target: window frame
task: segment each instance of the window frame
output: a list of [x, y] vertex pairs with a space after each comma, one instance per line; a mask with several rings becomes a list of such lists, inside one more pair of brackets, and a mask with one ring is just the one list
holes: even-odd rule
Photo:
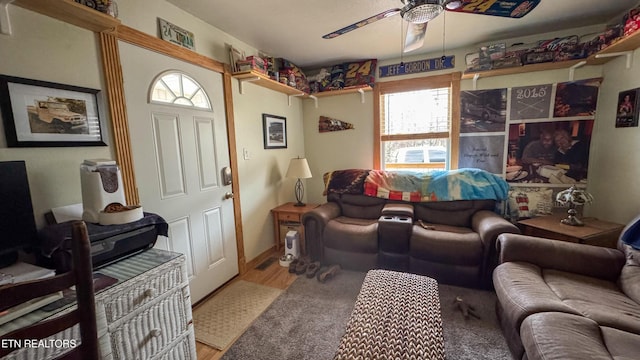
[[[449, 169], [458, 169], [460, 126], [460, 88], [461, 72], [454, 72], [447, 74], [384, 82], [379, 82], [374, 85], [374, 93], [373, 97], [374, 107], [374, 144], [373, 165], [374, 169], [381, 169], [383, 141], [388, 141], [409, 140], [442, 138], [448, 135], [450, 152], [449, 157]], [[440, 132], [413, 134], [404, 134], [382, 135], [381, 122], [383, 118], [383, 109], [381, 97], [388, 94], [403, 92], [422, 90], [441, 88], [450, 88], [450, 101], [451, 123], [448, 132]]]

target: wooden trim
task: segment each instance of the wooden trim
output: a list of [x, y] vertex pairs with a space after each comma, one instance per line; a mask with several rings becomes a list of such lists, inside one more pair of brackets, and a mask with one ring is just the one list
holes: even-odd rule
[[374, 86], [373, 102], [374, 108], [374, 114], [373, 151], [373, 169], [381, 169], [381, 114], [383, 110], [381, 106], [381, 95], [380, 84], [376, 83]]
[[246, 261], [244, 253], [244, 246], [242, 220], [241, 207], [240, 188], [238, 176], [238, 166], [236, 146], [235, 127], [231, 75], [229, 65], [224, 65], [223, 81], [225, 108], [230, 165], [232, 172], [232, 190], [234, 194], [233, 200], [234, 206], [235, 231], [236, 235], [237, 255], [238, 266], [240, 274], [244, 274], [247, 270], [246, 265]]
[[111, 33], [105, 33], [103, 32], [98, 34], [100, 43], [107, 97], [114, 142], [113, 146], [116, 157], [116, 161], [120, 168], [122, 176], [126, 202], [131, 205], [137, 205], [140, 203], [134, 171], [128, 122], [123, 84], [123, 80], [118, 43], [118, 39]]
[[262, 263], [269, 258], [273, 256], [275, 249], [275, 245], [270, 247], [266, 250], [247, 263], [246, 264], [247, 271], [250, 269], [254, 269], [254, 268]]
[[426, 77], [408, 79], [376, 83], [376, 87], [379, 87], [381, 95], [389, 93], [401, 92], [430, 89], [450, 87], [452, 80], [452, 74], [457, 74], [455, 73]]
[[451, 111], [450, 142], [450, 169], [458, 169], [459, 157], [460, 133], [460, 118], [461, 114], [460, 105], [460, 86], [461, 72], [456, 72], [451, 74], [451, 102], [450, 107]]
[[437, 139], [448, 138], [451, 134], [448, 132], [435, 132], [433, 133], [406, 134], [381, 135], [380, 140], [383, 141], [399, 141], [412, 140], [433, 139]]
[[117, 33], [119, 39], [130, 44], [166, 55], [177, 59], [186, 62], [220, 73], [225, 73], [224, 64], [203, 55], [155, 37], [125, 25], [119, 25]]

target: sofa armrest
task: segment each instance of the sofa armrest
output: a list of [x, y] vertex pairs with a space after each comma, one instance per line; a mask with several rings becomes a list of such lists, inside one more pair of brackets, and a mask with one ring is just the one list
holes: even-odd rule
[[305, 246], [307, 254], [314, 260], [321, 260], [323, 255], [322, 235], [325, 227], [329, 221], [341, 215], [341, 210], [338, 204], [333, 202], [328, 202], [303, 214], [301, 219], [305, 232]]
[[492, 211], [486, 210], [480, 210], [473, 215], [471, 221], [471, 226], [474, 231], [478, 233], [483, 244], [483, 253], [482, 276], [485, 281], [490, 281], [491, 277], [491, 273], [498, 263], [495, 247], [496, 240], [500, 234], [509, 233], [519, 234], [520, 230], [513, 224]]
[[496, 244], [500, 263], [509, 262], [525, 262], [533, 264], [545, 269], [552, 269], [595, 277], [611, 281], [615, 281], [619, 276], [621, 270], [625, 263], [625, 257], [623, 253], [616, 249], [581, 244], [530, 236], [511, 234], [504, 234], [499, 236]]

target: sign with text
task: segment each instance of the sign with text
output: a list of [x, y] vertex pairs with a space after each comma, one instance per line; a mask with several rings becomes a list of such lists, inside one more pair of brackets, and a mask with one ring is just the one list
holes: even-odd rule
[[160, 18], [158, 18], [159, 27], [161, 39], [189, 49], [195, 51], [194, 34], [187, 30], [183, 29]]
[[409, 62], [389, 65], [379, 67], [379, 78], [394, 76], [406, 75], [447, 69], [451, 69], [455, 67], [455, 56], [445, 56], [437, 58], [428, 59]]
[[502, 173], [502, 168], [504, 160], [504, 143], [505, 139], [503, 135], [495, 136], [460, 136], [459, 168], [479, 168], [487, 171], [491, 173], [498, 174]]

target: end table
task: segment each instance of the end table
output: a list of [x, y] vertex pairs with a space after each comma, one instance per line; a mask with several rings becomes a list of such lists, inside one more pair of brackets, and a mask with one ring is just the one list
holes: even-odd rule
[[616, 248], [618, 238], [625, 225], [605, 221], [590, 217], [579, 218], [584, 222], [584, 226], [574, 226], [562, 224], [560, 220], [566, 217], [565, 213], [539, 217], [518, 221], [518, 225], [522, 234], [564, 241], [614, 248]]
[[280, 251], [281, 243], [283, 239], [280, 230], [280, 224], [283, 222], [297, 223], [300, 229], [299, 233], [300, 247], [300, 253], [305, 254], [304, 228], [301, 221], [302, 216], [307, 212], [319, 206], [319, 204], [306, 204], [303, 206], [295, 206], [295, 202], [289, 202], [272, 209], [271, 210], [273, 215], [274, 225], [274, 231], [276, 251]]

